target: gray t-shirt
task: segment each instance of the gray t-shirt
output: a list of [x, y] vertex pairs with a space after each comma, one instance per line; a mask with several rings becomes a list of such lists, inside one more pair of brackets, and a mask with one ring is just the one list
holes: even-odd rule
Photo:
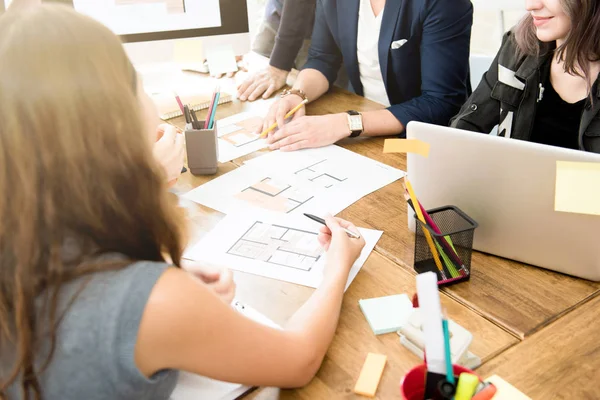
[[[61, 289], [60, 310], [82, 286], [86, 282], [84, 288], [70, 307], [59, 325], [55, 350], [48, 368], [38, 376], [42, 390], [44, 400], [81, 400], [168, 399], [176, 384], [178, 372], [174, 370], [164, 370], [147, 379], [137, 368], [134, 359], [134, 350], [141, 318], [150, 293], [161, 274], [168, 268], [168, 264], [152, 262], [138, 262], [119, 270], [91, 274], [68, 284]], [[13, 384], [8, 391], [8, 399], [20, 399], [20, 385]], [[6, 376], [7, 358], [3, 348], [0, 366], [0, 376]], [[36, 363], [45, 361], [38, 357]]]

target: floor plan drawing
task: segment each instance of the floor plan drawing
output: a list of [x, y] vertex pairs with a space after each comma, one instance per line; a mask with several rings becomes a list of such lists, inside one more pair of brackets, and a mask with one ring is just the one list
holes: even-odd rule
[[337, 168], [325, 159], [298, 170], [293, 174], [304, 178], [325, 188], [330, 188], [341, 182], [345, 181], [347, 178], [342, 171], [335, 171], [340, 169]]
[[221, 127], [219, 133], [219, 138], [236, 147], [244, 146], [259, 139], [259, 135], [255, 133], [256, 129], [260, 126], [262, 126], [262, 119], [258, 117], [253, 117]]
[[293, 268], [309, 272], [322, 256], [323, 250], [317, 240], [317, 233], [276, 225], [267, 224], [257, 220], [233, 245], [227, 252], [227, 254], [264, 262], [284, 267]]
[[299, 207], [305, 204], [315, 196], [306, 191], [291, 185], [284, 181], [267, 177], [243, 190], [234, 197], [256, 206], [278, 212], [290, 213]]

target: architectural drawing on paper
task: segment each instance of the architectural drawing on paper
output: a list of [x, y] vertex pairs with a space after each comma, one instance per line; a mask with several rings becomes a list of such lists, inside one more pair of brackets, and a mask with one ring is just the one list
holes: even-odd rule
[[259, 135], [254, 132], [260, 126], [262, 126], [262, 120], [258, 117], [253, 117], [235, 123], [219, 127], [219, 139], [221, 139], [236, 147], [240, 147], [253, 142], [259, 139]]
[[317, 241], [317, 234], [312, 232], [256, 221], [233, 245], [226, 254], [247, 258], [272, 264], [306, 271], [310, 271], [323, 254], [323, 250]]
[[307, 202], [315, 196], [303, 190], [288, 184], [284, 181], [280, 181], [267, 177], [243, 190], [235, 196], [237, 198], [252, 204], [252, 205], [278, 212], [290, 213]]
[[299, 170], [295, 172], [295, 175], [302, 177], [325, 188], [330, 188], [341, 182], [345, 181], [348, 178], [343, 173], [340, 168], [334, 165], [326, 159], [320, 161]]

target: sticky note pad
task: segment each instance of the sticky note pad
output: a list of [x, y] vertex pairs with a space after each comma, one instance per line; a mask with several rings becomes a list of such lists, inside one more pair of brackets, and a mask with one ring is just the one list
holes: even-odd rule
[[492, 400], [533, 400], [521, 392], [513, 386], [498, 376], [494, 375], [484, 380], [487, 382], [493, 383], [496, 387], [497, 391]]
[[184, 40], [178, 40], [174, 42], [173, 58], [176, 63], [188, 65], [189, 64], [201, 64], [204, 62], [204, 58], [202, 41], [198, 39], [188, 39]]
[[557, 161], [556, 174], [555, 211], [595, 215], [600, 215], [600, 181], [600, 163]]
[[375, 335], [383, 334], [397, 331], [405, 325], [412, 314], [414, 309], [410, 300], [406, 294], [401, 294], [369, 299], [363, 299], [359, 300], [359, 305], [369, 324]]
[[207, 61], [209, 69], [211, 75], [214, 76], [237, 71], [237, 63], [233, 49], [231, 46], [220, 46], [217, 48], [207, 49]]
[[380, 380], [387, 360], [387, 356], [373, 353], [368, 353], [368, 354], [356, 384], [354, 388], [354, 392], [363, 396], [374, 397]]
[[384, 142], [384, 153], [411, 153], [418, 154], [424, 157], [428, 157], [430, 146], [429, 144], [420, 140], [416, 139], [386, 139]]

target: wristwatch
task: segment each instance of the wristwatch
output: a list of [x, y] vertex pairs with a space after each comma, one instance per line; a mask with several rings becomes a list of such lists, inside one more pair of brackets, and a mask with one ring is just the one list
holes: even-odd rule
[[303, 101], [306, 100], [308, 101], [308, 99], [305, 92], [303, 90], [299, 89], [285, 89], [281, 94], [281, 96], [282, 98], [292, 94], [299, 96]]
[[359, 112], [352, 110], [347, 111], [348, 124], [350, 132], [350, 137], [353, 138], [359, 136], [364, 131], [363, 124], [362, 116]]

